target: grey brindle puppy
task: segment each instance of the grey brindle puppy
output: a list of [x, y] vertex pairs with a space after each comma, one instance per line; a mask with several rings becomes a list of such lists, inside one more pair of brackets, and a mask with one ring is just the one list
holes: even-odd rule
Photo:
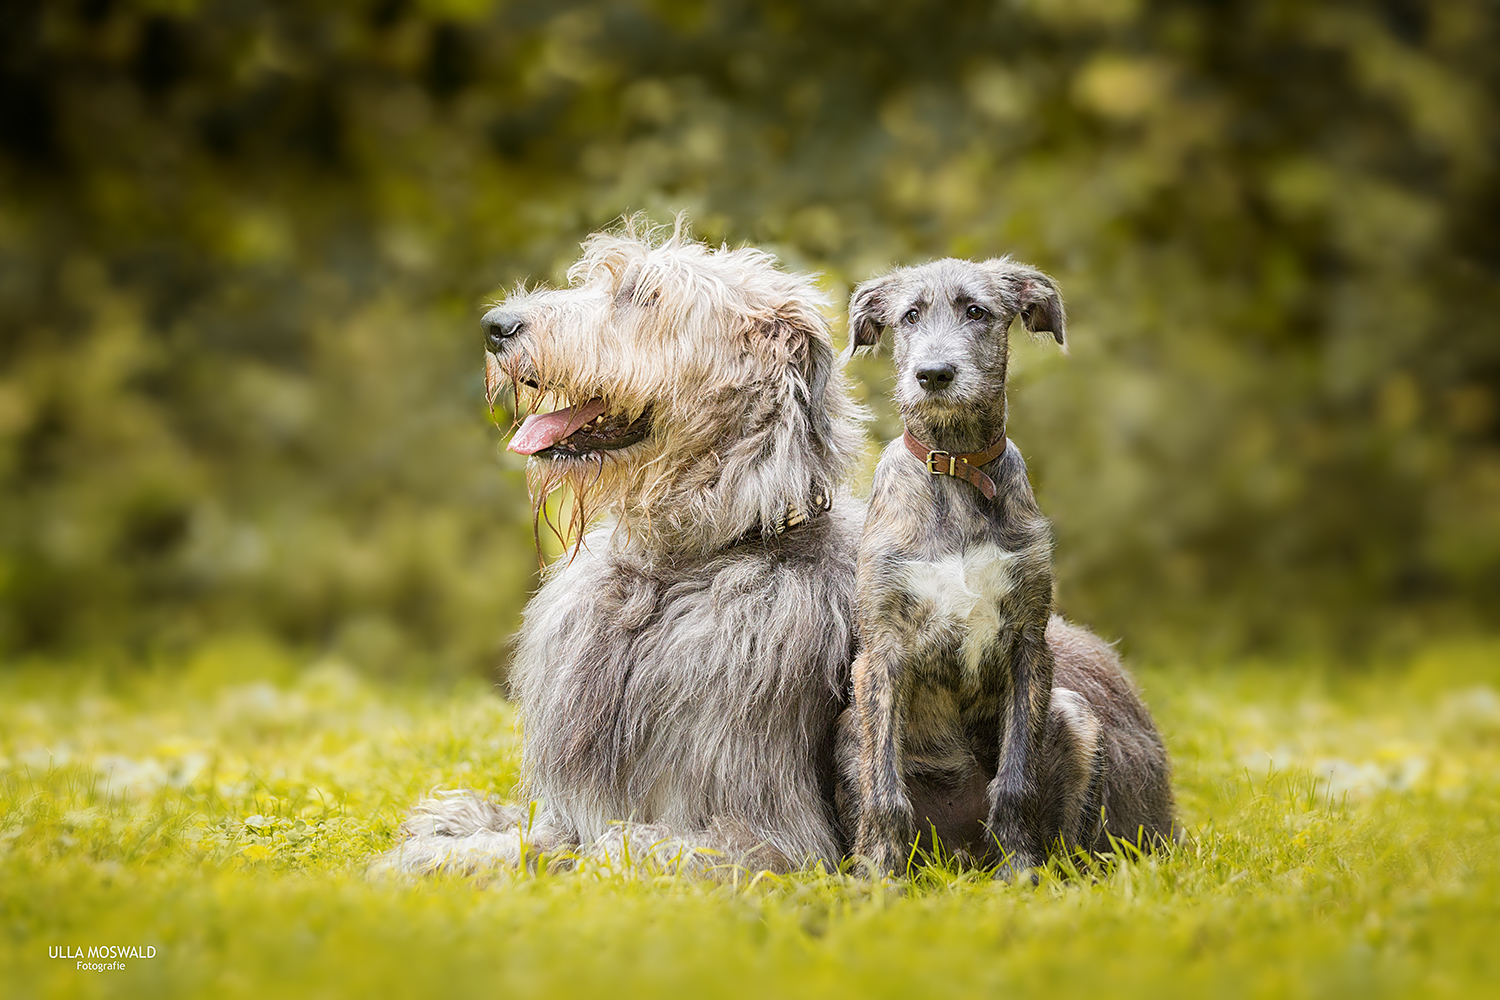
[[930, 850], [935, 836], [945, 849], [979, 864], [1000, 863], [1005, 874], [1036, 866], [1057, 845], [1107, 851], [1110, 837], [1153, 843], [1172, 834], [1173, 810], [1167, 755], [1148, 711], [1108, 644], [1053, 615], [1050, 526], [1036, 505], [1020, 450], [1006, 439], [1008, 328], [1018, 314], [1032, 332], [1049, 332], [1065, 347], [1065, 313], [1055, 282], [1039, 271], [1004, 258], [980, 263], [950, 259], [899, 270], [859, 286], [851, 300], [852, 346], [876, 346], [885, 326], [894, 329], [895, 395], [909, 434], [888, 446], [877, 468], [858, 561], [857, 619], [861, 650], [854, 666], [854, 703], [840, 722], [841, 813], [854, 834], [854, 850], [879, 873], [902, 872], [914, 844]]

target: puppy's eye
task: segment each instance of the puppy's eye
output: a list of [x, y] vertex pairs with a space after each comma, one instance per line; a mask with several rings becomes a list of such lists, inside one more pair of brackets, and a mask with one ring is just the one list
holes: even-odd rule
[[965, 314], [969, 319], [978, 321], [987, 318], [989, 314], [987, 310], [976, 304], [971, 304], [966, 309]]
[[908, 325], [912, 325], [916, 323], [920, 317], [920, 311], [916, 308], [911, 308], [903, 315], [903, 322]]

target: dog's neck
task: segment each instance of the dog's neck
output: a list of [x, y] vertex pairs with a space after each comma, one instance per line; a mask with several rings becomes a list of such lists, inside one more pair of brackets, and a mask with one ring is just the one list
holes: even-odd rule
[[790, 397], [761, 417], [747, 411], [744, 420], [727, 422], [728, 432], [699, 446], [696, 458], [680, 464], [647, 503], [627, 504], [615, 510], [623, 531], [616, 534], [617, 542], [650, 554], [675, 559], [705, 557], [736, 546], [751, 538], [772, 539], [819, 518], [829, 509], [862, 443], [859, 428], [852, 418], [856, 411], [839, 384], [829, 387], [819, 409], [827, 424], [819, 427], [810, 411]]
[[902, 415], [907, 430], [930, 449], [959, 454], [983, 452], [996, 442], [1004, 439], [1007, 431], [1006, 403], [1003, 394], [993, 405], [980, 411], [963, 411], [943, 413], [926, 412], [916, 407], [903, 408]]

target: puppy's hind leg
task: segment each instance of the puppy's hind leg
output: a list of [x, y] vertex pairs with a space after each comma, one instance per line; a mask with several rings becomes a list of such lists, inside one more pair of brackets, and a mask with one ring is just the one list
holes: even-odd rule
[[470, 789], [439, 791], [419, 802], [401, 828], [405, 838], [396, 847], [375, 859], [369, 867], [369, 874], [450, 872], [468, 874], [500, 868], [514, 868], [533, 863], [538, 855], [576, 847], [576, 836], [540, 808], [500, 804]]
[[1108, 758], [1104, 743], [1102, 722], [1086, 699], [1068, 687], [1053, 687], [1051, 695], [1043, 772], [1044, 792], [1051, 816], [1050, 828], [1066, 850], [1096, 845], [1104, 827], [1103, 807]]

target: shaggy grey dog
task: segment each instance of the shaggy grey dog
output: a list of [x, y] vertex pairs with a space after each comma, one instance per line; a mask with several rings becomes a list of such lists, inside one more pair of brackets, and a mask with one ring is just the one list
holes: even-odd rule
[[859, 286], [851, 300], [851, 346], [877, 344], [885, 326], [895, 329], [896, 398], [908, 428], [904, 437], [888, 446], [877, 469], [859, 556], [857, 601], [860, 654], [854, 668], [854, 704], [841, 724], [842, 811], [856, 832], [854, 850], [880, 874], [903, 871], [914, 841], [931, 850], [934, 838], [956, 854], [1012, 872], [1039, 864], [1053, 845], [1108, 851], [1109, 836], [1154, 841], [1172, 834], [1173, 810], [1167, 755], [1149, 714], [1112, 650], [1098, 638], [1052, 615], [1051, 529], [1035, 503], [1020, 452], [1006, 437], [1007, 330], [1015, 317], [1065, 343], [1063, 305], [1053, 281], [1037, 270], [1003, 259], [977, 263], [949, 259], [895, 272]]
[[771, 256], [754, 249], [711, 249], [683, 238], [680, 227], [664, 242], [631, 231], [590, 237], [565, 289], [516, 293], [485, 316], [490, 397], [508, 383], [532, 410], [509, 447], [528, 456], [534, 504], [566, 482], [574, 495], [572, 524], [579, 530], [606, 515], [573, 552], [554, 563], [525, 612], [511, 669], [523, 722], [523, 796], [537, 806], [502, 805], [465, 790], [436, 795], [415, 807], [401, 843], [376, 866], [408, 871], [517, 865], [537, 851], [647, 856], [697, 869], [726, 862], [782, 871], [818, 861], [834, 866], [843, 852], [833, 803], [834, 729], [847, 689], [854, 631], [851, 603], [861, 508], [841, 486], [861, 444], [855, 409], [836, 367], [820, 295], [809, 278], [780, 271]]

